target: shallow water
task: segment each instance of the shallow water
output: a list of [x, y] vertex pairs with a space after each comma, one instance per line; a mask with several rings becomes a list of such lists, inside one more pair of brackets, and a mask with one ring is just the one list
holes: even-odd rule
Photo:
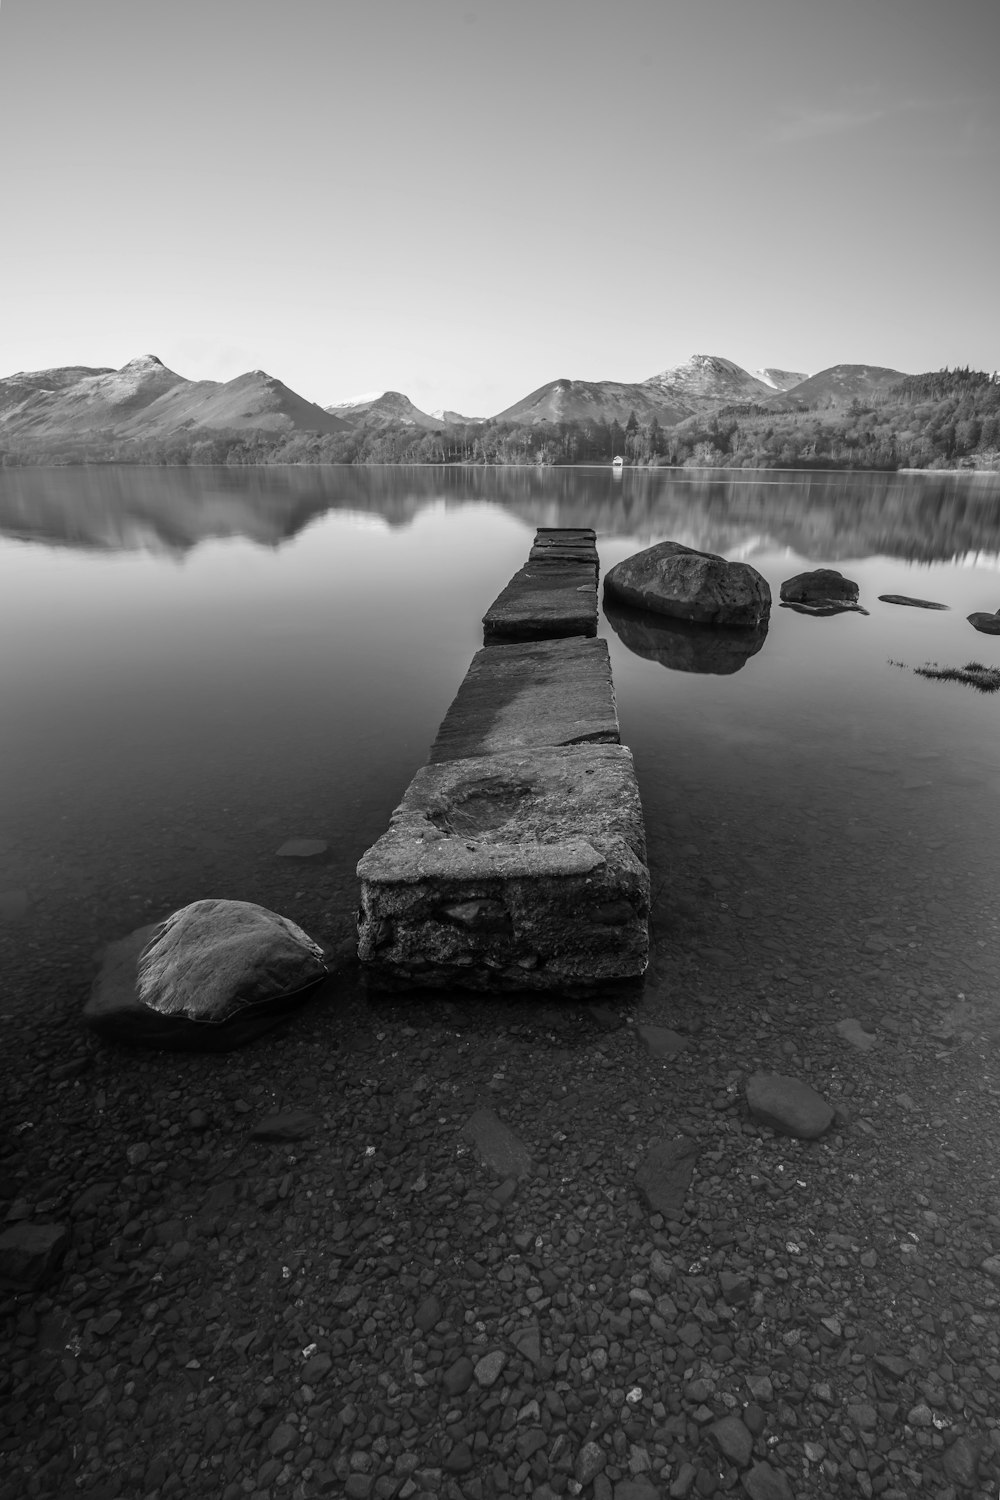
[[[52, 1002], [41, 966], [89, 979], [91, 953], [102, 943], [191, 900], [213, 894], [263, 902], [331, 942], [352, 933], [356, 866], [418, 766], [481, 638], [480, 616], [526, 555], [535, 525], [595, 525], [602, 568], [663, 536], [751, 561], [768, 579], [776, 601], [764, 646], [728, 676], [673, 669], [632, 653], [606, 621], [624, 742], [633, 748], [646, 815], [659, 942], [652, 976], [689, 989], [722, 984], [857, 990], [857, 1013], [876, 1010], [886, 994], [933, 989], [995, 1000], [999, 968], [994, 894], [1000, 872], [1000, 697], [914, 675], [917, 664], [1000, 663], [1000, 638], [976, 633], [964, 616], [1000, 608], [1000, 490], [996, 481], [963, 476], [647, 473], [360, 469], [157, 470], [0, 470], [0, 739], [5, 791], [0, 853], [0, 951], [8, 978], [6, 1005]], [[868, 614], [812, 619], [776, 606], [781, 579], [812, 566], [834, 566], [858, 581]], [[324, 838], [331, 852], [318, 862], [277, 859], [274, 852], [289, 837]], [[881, 604], [879, 593], [910, 594], [949, 605], [947, 613]]]

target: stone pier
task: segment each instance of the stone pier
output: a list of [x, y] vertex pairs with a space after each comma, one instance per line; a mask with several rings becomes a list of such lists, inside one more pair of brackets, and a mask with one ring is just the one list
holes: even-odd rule
[[589, 529], [543, 528], [538, 530], [526, 564], [522, 567], [490, 607], [483, 619], [485, 644], [548, 638], [596, 635], [598, 564], [595, 532]]
[[477, 653], [434, 742], [429, 763], [416, 774], [385, 833], [360, 860], [359, 955], [376, 984], [392, 988], [450, 987], [481, 991], [534, 990], [570, 996], [641, 977], [648, 958], [649, 883], [642, 812], [631, 755], [620, 739], [607, 644], [596, 637], [597, 553], [593, 531], [539, 530], [529, 560], [483, 619], [487, 647]]

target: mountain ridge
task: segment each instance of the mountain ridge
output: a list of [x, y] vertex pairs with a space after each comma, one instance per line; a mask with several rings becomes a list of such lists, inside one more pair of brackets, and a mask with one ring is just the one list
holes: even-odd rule
[[119, 369], [72, 366], [37, 372], [21, 372], [0, 381], [0, 439], [58, 443], [100, 434], [125, 439], [165, 438], [180, 432], [257, 431], [268, 432], [302, 430], [331, 433], [345, 431], [345, 424], [262, 370], [249, 371], [227, 382], [189, 380], [166, 367], [156, 355], [146, 354], [129, 360]]
[[321, 407], [263, 370], [251, 370], [228, 381], [190, 380], [167, 367], [156, 355], [144, 353], [117, 369], [76, 365], [15, 374], [0, 380], [0, 445], [59, 452], [61, 447], [106, 443], [122, 446], [124, 457], [130, 444], [208, 440], [220, 434], [308, 439], [341, 434], [375, 435], [402, 427], [432, 436], [447, 428], [505, 424], [528, 427], [557, 424], [617, 424], [624, 429], [632, 417], [646, 427], [655, 420], [662, 430], [732, 409], [790, 412], [872, 398], [907, 376], [886, 366], [842, 364], [798, 380], [797, 373], [770, 366], [754, 374], [720, 355], [699, 354], [637, 382], [585, 381], [562, 377], [546, 383], [486, 420], [466, 418], [455, 412], [425, 413], [400, 391], [388, 390]]

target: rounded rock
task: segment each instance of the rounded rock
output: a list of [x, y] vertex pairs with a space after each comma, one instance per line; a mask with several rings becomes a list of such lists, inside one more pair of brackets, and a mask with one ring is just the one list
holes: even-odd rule
[[474, 1377], [479, 1385], [487, 1388], [493, 1385], [500, 1375], [506, 1362], [506, 1354], [500, 1350], [492, 1350], [477, 1361], [474, 1368]]
[[757, 1073], [752, 1076], [746, 1085], [746, 1097], [751, 1116], [758, 1122], [769, 1126], [780, 1133], [802, 1139], [815, 1139], [822, 1135], [833, 1122], [834, 1111], [831, 1105], [816, 1091], [800, 1080], [774, 1073]]
[[580, 1485], [585, 1486], [591, 1483], [597, 1475], [604, 1470], [606, 1463], [606, 1454], [597, 1442], [588, 1440], [578, 1452], [574, 1466], [574, 1477]]
[[709, 1429], [710, 1434], [724, 1457], [741, 1469], [749, 1466], [753, 1449], [753, 1437], [741, 1419], [732, 1414], [723, 1418], [713, 1424]]
[[460, 1356], [448, 1369], [444, 1374], [442, 1382], [444, 1390], [450, 1395], [454, 1396], [462, 1394], [467, 1391], [473, 1380], [474, 1368], [471, 1360], [466, 1356]]
[[716, 554], [702, 552], [671, 541], [664, 541], [628, 557], [608, 570], [604, 585], [606, 596], [635, 608], [711, 626], [759, 626], [770, 617], [771, 591], [764, 577], [746, 562], [730, 562]]

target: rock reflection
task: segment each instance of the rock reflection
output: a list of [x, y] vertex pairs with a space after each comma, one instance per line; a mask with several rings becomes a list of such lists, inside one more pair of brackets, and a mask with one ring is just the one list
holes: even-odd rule
[[761, 650], [767, 635], [767, 624], [759, 628], [713, 627], [665, 617], [615, 604], [605, 600], [604, 615], [622, 643], [636, 655], [676, 671], [715, 675], [730, 675], [742, 669], [750, 658]]

